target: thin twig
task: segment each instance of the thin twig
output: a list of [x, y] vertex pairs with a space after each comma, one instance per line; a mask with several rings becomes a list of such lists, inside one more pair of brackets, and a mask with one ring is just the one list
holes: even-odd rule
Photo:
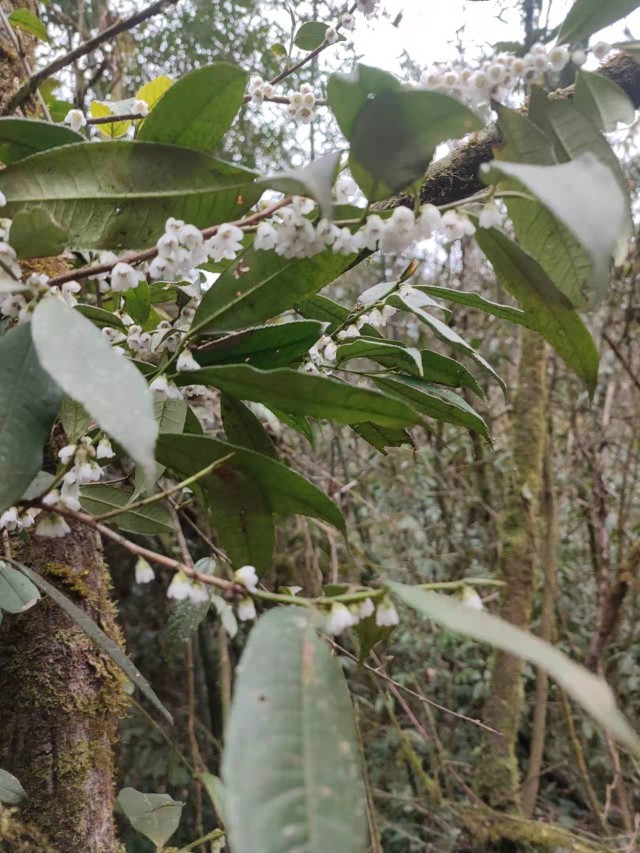
[[638, 391], [640, 389], [640, 380], [618, 346], [606, 332], [604, 332], [603, 337], [614, 353], [616, 357], [621, 364]]
[[130, 30], [139, 24], [164, 11], [165, 7], [176, 4], [180, 0], [157, 0], [151, 5], [103, 30], [64, 55], [54, 60], [42, 69], [31, 76], [27, 82], [21, 86], [1, 111], [3, 115], [10, 115], [38, 88], [40, 84], [60, 70], [75, 62], [79, 58], [91, 52], [107, 41], [122, 33]]

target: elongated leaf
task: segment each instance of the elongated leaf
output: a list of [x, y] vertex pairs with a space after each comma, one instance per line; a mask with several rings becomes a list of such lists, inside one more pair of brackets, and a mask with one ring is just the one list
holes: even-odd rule
[[0, 769], [0, 802], [10, 805], [16, 805], [27, 796], [23, 788], [18, 779], [6, 770]]
[[527, 315], [527, 326], [539, 332], [551, 345], [570, 368], [585, 382], [591, 394], [597, 385], [599, 359], [597, 349], [589, 332], [568, 299], [557, 289], [536, 261], [503, 233], [495, 229], [483, 229], [476, 234], [478, 244], [494, 267], [496, 274], [508, 292], [516, 298]]
[[384, 391], [405, 400], [409, 401], [415, 410], [428, 416], [444, 422], [462, 426], [477, 432], [490, 441], [489, 432], [484, 421], [462, 397], [450, 391], [440, 388], [419, 378], [401, 376], [393, 377], [375, 378], [376, 385]]
[[[223, 481], [228, 472], [236, 469], [253, 479], [268, 501], [272, 512], [285, 515], [296, 513], [322, 519], [344, 532], [344, 520], [336, 504], [318, 489], [298, 474], [279, 462], [256, 452], [224, 442], [202, 436], [164, 434], [159, 437], [157, 445], [157, 457], [161, 463], [186, 476], [196, 473], [216, 460], [233, 452], [233, 457], [209, 476]], [[208, 477], [198, 482], [206, 490]]]
[[458, 138], [482, 127], [482, 122], [474, 113], [454, 98], [439, 93], [416, 90], [404, 90], [396, 92], [386, 92], [364, 103], [357, 115], [349, 138], [351, 143], [349, 163], [353, 176], [369, 200], [374, 201], [384, 199], [408, 187], [423, 177], [438, 145], [452, 138]]
[[403, 370], [417, 376], [422, 376], [422, 357], [419, 350], [405, 346], [401, 343], [382, 339], [371, 339], [360, 337], [350, 342], [342, 344], [337, 350], [336, 363], [340, 364], [351, 359], [363, 358], [375, 361], [390, 368]]
[[240, 399], [263, 403], [268, 407], [273, 405], [288, 412], [335, 420], [340, 423], [351, 424], [367, 421], [393, 427], [406, 427], [417, 423], [417, 418], [409, 408], [378, 393], [349, 385], [327, 377], [310, 375], [286, 368], [264, 371], [245, 365], [231, 365], [203, 368], [196, 372], [179, 374], [176, 378], [176, 384], [183, 385], [198, 383], [212, 386]]
[[75, 443], [78, 439], [86, 434], [91, 422], [91, 418], [82, 406], [70, 397], [68, 395], [64, 395], [60, 406], [59, 415], [61, 422], [69, 443]]
[[29, 610], [41, 598], [38, 590], [24, 574], [12, 568], [4, 562], [0, 560], [0, 609], [13, 614]]
[[137, 134], [140, 140], [167, 144], [207, 152], [213, 151], [229, 128], [242, 105], [247, 81], [247, 73], [238, 66], [225, 62], [217, 62], [186, 74], [167, 90], [154, 107]]
[[345, 137], [350, 140], [356, 118], [360, 110], [371, 95], [378, 95], [388, 92], [400, 90], [401, 84], [398, 78], [386, 71], [359, 63], [353, 72], [347, 74], [337, 73], [330, 76], [327, 88], [327, 100]]
[[8, 165], [38, 152], [69, 144], [84, 142], [84, 137], [80, 134], [63, 125], [58, 125], [34, 119], [7, 117], [0, 117], [0, 162]]
[[193, 327], [205, 332], [212, 332], [241, 329], [270, 319], [308, 298], [338, 277], [349, 266], [355, 256], [336, 255], [330, 249], [312, 258], [302, 259], [287, 259], [267, 251], [256, 251], [250, 248], [244, 251], [237, 261], [227, 269], [205, 295], [196, 312]]
[[628, 15], [640, 5], [638, 0], [593, 0], [576, 0], [563, 23], [558, 38], [559, 43], [564, 43], [587, 40], [589, 36]]
[[125, 331], [125, 326], [121, 319], [111, 312], [93, 305], [78, 304], [75, 310], [92, 321], [98, 328], [111, 327], [123, 332]]
[[115, 642], [82, 610], [73, 603], [54, 586], [29, 568], [13, 560], [8, 560], [28, 578], [37, 587], [45, 593], [63, 609], [77, 626], [90, 637], [102, 651], [106, 653], [131, 681], [163, 715], [169, 723], [173, 724], [172, 717], [160, 701], [147, 681]]
[[121, 790], [118, 795], [117, 800], [118, 804], [134, 828], [149, 839], [156, 845], [158, 850], [162, 848], [178, 828], [182, 814], [183, 803], [175, 800], [167, 794], [147, 794], [129, 787]]
[[223, 394], [221, 401], [221, 414], [223, 425], [227, 438], [231, 443], [242, 446], [271, 457], [277, 459], [278, 455], [272, 439], [266, 431], [257, 417], [249, 408], [236, 398]]
[[126, 292], [124, 296], [125, 311], [129, 314], [135, 323], [143, 326], [149, 318], [151, 306], [149, 284], [145, 281], [140, 281], [137, 287]]
[[43, 21], [32, 11], [26, 8], [19, 8], [12, 12], [8, 17], [9, 22], [15, 27], [42, 41], [48, 42], [49, 38]]
[[201, 346], [195, 353], [197, 361], [203, 365], [242, 363], [265, 369], [286, 366], [308, 352], [312, 345], [321, 337], [324, 327], [322, 323], [311, 321], [298, 321], [264, 326], [260, 326], [229, 334]]
[[168, 510], [161, 503], [155, 503], [136, 509], [126, 510], [127, 505], [131, 500], [133, 495], [130, 491], [103, 484], [93, 484], [82, 487], [81, 492], [81, 503], [84, 510], [94, 515], [101, 515], [122, 507], [124, 511], [107, 521], [126, 531], [150, 535], [175, 532]]
[[521, 309], [493, 302], [476, 293], [438, 286], [423, 286], [422, 289], [434, 296], [445, 299], [455, 303], [478, 309], [486, 313], [512, 323], [530, 328], [529, 321], [525, 312]]
[[0, 338], [0, 512], [18, 501], [42, 466], [43, 448], [56, 415], [62, 394], [60, 388], [41, 367], [32, 338], [30, 324], [24, 324], [12, 330]]
[[611, 132], [617, 129], [619, 121], [630, 126], [635, 119], [635, 107], [625, 92], [613, 81], [601, 74], [590, 72], [580, 69], [576, 77], [574, 104], [577, 109], [589, 118], [598, 129], [604, 132]]
[[396, 429], [387, 427], [381, 427], [374, 424], [363, 423], [353, 427], [353, 429], [357, 434], [380, 452], [386, 455], [386, 448], [391, 447], [399, 447], [405, 445], [413, 445], [411, 437], [405, 430]]
[[362, 853], [367, 844], [364, 790], [360, 775], [358, 747], [350, 699], [341, 669], [325, 643], [317, 636], [313, 619], [299, 608], [278, 608], [263, 616], [253, 630], [243, 654], [228, 727], [222, 770], [228, 831], [235, 853], [285, 853], [294, 849], [314, 853]]
[[328, 323], [327, 333], [332, 333], [340, 326], [344, 324], [348, 318], [350, 313], [348, 309], [325, 296], [319, 295], [315, 295], [295, 305], [295, 310], [303, 317]]
[[592, 155], [587, 153], [572, 161], [554, 166], [541, 166], [495, 162], [492, 168], [494, 172], [514, 178], [537, 196], [540, 200], [573, 234], [588, 253], [592, 263], [591, 284], [597, 292], [602, 292], [607, 285], [609, 268], [625, 218], [625, 199], [611, 170]]
[[326, 155], [314, 161], [306, 167], [281, 173], [262, 179], [259, 183], [270, 188], [282, 191], [286, 194], [307, 196], [318, 202], [322, 216], [328, 219], [332, 219], [332, 188], [337, 176], [341, 156], [338, 152]]
[[[261, 190], [253, 185], [253, 174], [200, 153], [159, 144], [125, 141], [110, 141], [97, 144], [67, 145], [37, 154], [13, 164], [0, 172], [0, 189], [7, 197], [6, 215], [13, 217], [21, 211], [40, 205], [50, 211], [59, 225], [68, 232], [67, 246], [71, 248], [115, 250], [148, 246], [158, 239], [169, 216], [174, 216], [201, 227], [236, 219], [256, 201]], [[34, 257], [40, 251], [34, 234]]]
[[614, 695], [605, 681], [574, 662], [550, 644], [528, 633], [493, 615], [472, 610], [445, 596], [390, 581], [388, 586], [405, 603], [447, 629], [482, 642], [486, 642], [508, 653], [520, 656], [549, 673], [561, 686], [570, 695], [602, 725], [623, 743], [635, 751], [640, 751], [640, 740], [616, 706]]
[[200, 778], [211, 801], [217, 815], [224, 826], [226, 823], [226, 811], [224, 803], [225, 794], [224, 787], [220, 778], [208, 772], [204, 772], [200, 774]]
[[431, 382], [452, 387], [468, 388], [481, 398], [485, 399], [485, 394], [475, 378], [465, 366], [453, 359], [431, 350], [421, 350], [423, 377]]
[[152, 396], [142, 376], [130, 362], [113, 351], [106, 339], [90, 322], [59, 299], [48, 298], [41, 301], [35, 309], [31, 325], [34, 342], [40, 362], [48, 373], [68, 395], [81, 404], [101, 428], [116, 440], [138, 464], [145, 468], [151, 468], [153, 461], [153, 451], [158, 428], [153, 412]]
[[[187, 643], [194, 637], [200, 624], [204, 621], [210, 608], [211, 598], [207, 600], [195, 602], [189, 599], [176, 601], [172, 603], [167, 621], [163, 633], [163, 652], [169, 666], [175, 668], [184, 664], [184, 655]], [[194, 568], [199, 574], [208, 575], [214, 575], [216, 565], [214, 560], [210, 558], [203, 558], [197, 562]]]

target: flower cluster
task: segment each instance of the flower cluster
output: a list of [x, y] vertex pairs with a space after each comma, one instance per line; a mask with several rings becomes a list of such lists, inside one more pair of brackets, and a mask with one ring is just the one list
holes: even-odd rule
[[392, 627], [399, 624], [399, 616], [393, 603], [386, 595], [381, 602], [376, 606], [370, 597], [359, 603], [354, 603], [348, 606], [340, 602], [336, 602], [332, 605], [325, 622], [325, 631], [332, 636], [337, 636], [347, 629], [356, 625], [361, 621], [375, 615], [375, 624], [379, 627]]
[[208, 587], [199, 581], [189, 579], [184, 572], [178, 571], [174, 576], [168, 588], [167, 593], [167, 597], [177, 600], [188, 600], [195, 604], [209, 602], [210, 594]]
[[266, 99], [274, 98], [275, 92], [275, 86], [258, 75], [249, 82], [248, 92], [253, 102], [260, 104]]
[[316, 103], [316, 96], [311, 85], [307, 84], [302, 84], [299, 90], [289, 94], [289, 105], [287, 111], [290, 118], [302, 124], [309, 124], [314, 120], [315, 116], [314, 107]]
[[41, 511], [36, 508], [30, 508], [21, 514], [16, 506], [11, 506], [0, 514], [0, 530], [5, 530], [10, 533], [15, 532], [19, 532], [32, 527], [36, 517]]
[[[454, 97], [472, 107], [488, 104], [491, 98], [499, 95], [523, 82], [528, 83], [533, 82], [547, 72], [561, 72], [570, 62], [579, 67], [586, 63], [587, 53], [581, 48], [571, 50], [562, 44], [549, 49], [544, 45], [538, 42], [523, 58], [509, 53], [501, 53], [484, 62], [478, 67], [474, 69], [459, 63], [436, 65], [427, 70], [423, 76], [420, 84], [422, 88]], [[603, 59], [612, 49], [611, 45], [599, 41], [590, 51], [598, 59]]]

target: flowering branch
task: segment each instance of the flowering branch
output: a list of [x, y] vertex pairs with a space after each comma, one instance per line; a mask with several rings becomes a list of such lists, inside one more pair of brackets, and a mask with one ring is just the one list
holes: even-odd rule
[[176, 4], [180, 0], [157, 0], [151, 5], [105, 29], [59, 58], [54, 60], [42, 69], [31, 76], [17, 91], [7, 103], [2, 111], [2, 115], [10, 115], [30, 96], [35, 92], [42, 82], [56, 73], [97, 48], [102, 44], [118, 35], [131, 29], [148, 19], [164, 11], [167, 6]]

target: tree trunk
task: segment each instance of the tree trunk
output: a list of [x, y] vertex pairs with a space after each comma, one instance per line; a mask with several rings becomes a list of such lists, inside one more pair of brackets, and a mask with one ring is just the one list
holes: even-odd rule
[[[514, 465], [501, 537], [503, 588], [500, 616], [519, 627], [527, 630], [530, 622], [537, 554], [537, 534], [545, 439], [545, 413], [547, 397], [546, 374], [546, 343], [537, 333], [522, 329], [521, 334], [521, 349], [519, 367], [519, 382], [512, 423], [512, 440]], [[479, 795], [495, 808], [520, 810], [519, 793], [519, 772], [516, 754], [516, 744], [523, 704], [522, 681], [523, 660], [498, 650], [493, 663], [490, 697], [485, 707], [484, 722], [500, 734], [486, 736], [476, 769], [475, 786]]]
[[[0, 766], [17, 776], [29, 796], [15, 817], [4, 817], [0, 829], [0, 848], [8, 853], [31, 850], [46, 853], [113, 853], [120, 850], [113, 823], [114, 767], [113, 746], [119, 718], [127, 706], [123, 675], [53, 601], [45, 599], [19, 616], [6, 615], [0, 630]], [[60, 539], [10, 537], [11, 555], [48, 579], [77, 604], [114, 640], [122, 642], [109, 595], [110, 579], [102, 557], [100, 542], [91, 530], [73, 525], [71, 533]], [[18, 44], [0, 21], [0, 104], [5, 103], [25, 77], [25, 63], [32, 62], [35, 39], [23, 33], [17, 34]], [[28, 264], [29, 268], [51, 275], [66, 267], [60, 258], [50, 258]], [[26, 7], [37, 13], [36, 4], [29, 0], [0, 0], [4, 13]], [[24, 115], [36, 115], [36, 101], [32, 98], [24, 104]]]

